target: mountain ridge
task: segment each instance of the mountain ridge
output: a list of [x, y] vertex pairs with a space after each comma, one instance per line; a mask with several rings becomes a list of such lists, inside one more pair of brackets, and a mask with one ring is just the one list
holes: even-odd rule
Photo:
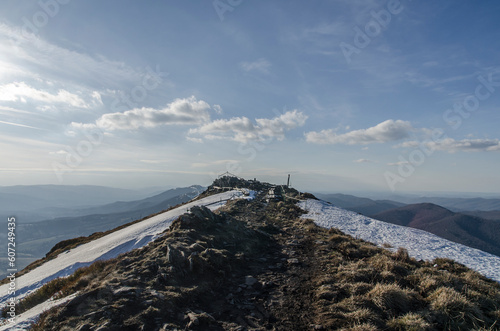
[[[32, 330], [58, 329], [163, 330], [185, 329], [190, 330], [233, 330], [256, 329], [295, 330], [361, 329], [368, 330], [382, 329], [395, 330], [412, 328], [434, 330], [450, 328], [492, 327], [500, 314], [494, 300], [500, 297], [500, 285], [450, 260], [442, 259], [427, 262], [412, 260], [404, 249], [391, 252], [345, 234], [338, 230], [318, 227], [313, 221], [300, 217], [306, 212], [296, 205], [297, 199], [302, 200], [308, 196], [285, 190], [285, 201], [266, 201], [267, 191], [258, 192], [253, 200], [230, 200], [214, 213], [205, 207], [192, 207], [191, 212], [180, 215], [157, 239], [141, 249], [128, 252], [104, 263], [100, 262], [65, 282], [63, 289], [47, 284], [45, 296], [52, 295], [50, 290], [69, 296], [69, 301], [42, 314]], [[466, 287], [474, 296], [461, 294]], [[457, 320], [454, 315], [461, 312], [463, 319]]]
[[[40, 278], [48, 280], [46, 272], [56, 272], [58, 276], [71, 275], [64, 278], [54, 278], [35, 292], [24, 291], [19, 307], [37, 316], [53, 297], [63, 303], [43, 313], [36, 324], [20, 316], [19, 325], [32, 326], [32, 330], [61, 329], [160, 330], [185, 329], [191, 330], [294, 329], [378, 329], [397, 330], [413, 328], [433, 330], [450, 329], [493, 328], [500, 315], [500, 284], [452, 260], [439, 257], [429, 261], [417, 261], [403, 248], [388, 250], [349, 235], [331, 226], [337, 223], [352, 231], [355, 226], [365, 229], [364, 235], [387, 228], [384, 241], [394, 239], [394, 227], [411, 235], [421, 231], [378, 221], [341, 209], [285, 186], [275, 186], [232, 178], [226, 184], [244, 183], [260, 190], [256, 193], [247, 189], [230, 190], [226, 185], [214, 185], [190, 203], [147, 219], [94, 241], [60, 253], [57, 258], [17, 279], [20, 292], [38, 283]], [[434, 236], [432, 247], [449, 245], [466, 253], [472, 250]], [[71, 264], [89, 254], [94, 254], [88, 265], [75, 273]], [[479, 262], [488, 260], [491, 267], [500, 265], [500, 259], [476, 250]], [[69, 264], [53, 269], [64, 260]], [[433, 235], [426, 234], [414, 239], [419, 240]]]

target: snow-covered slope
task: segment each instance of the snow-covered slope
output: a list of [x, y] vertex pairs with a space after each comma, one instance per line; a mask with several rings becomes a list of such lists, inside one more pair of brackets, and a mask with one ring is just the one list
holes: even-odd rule
[[[56, 258], [46, 263], [24, 275], [16, 279], [16, 298], [20, 299], [49, 281], [58, 277], [62, 277], [70, 275], [78, 268], [90, 265], [95, 261], [114, 258], [120, 254], [138, 248], [142, 247], [153, 240], [161, 233], [168, 228], [173, 220], [184, 213], [190, 208], [196, 205], [205, 205], [213, 211], [225, 204], [228, 199], [245, 197], [249, 199], [253, 197], [253, 192], [247, 192], [241, 191], [231, 191], [218, 194], [201, 199], [155, 216], [110, 234], [61, 254]], [[0, 305], [2, 307], [8, 297], [8, 284], [0, 286]]]
[[336, 207], [327, 202], [309, 199], [298, 203], [301, 208], [309, 212], [301, 217], [312, 219], [319, 226], [327, 228], [336, 228], [352, 236], [380, 245], [389, 244], [396, 249], [400, 247], [406, 248], [411, 256], [417, 259], [430, 260], [439, 257], [452, 259], [477, 271], [489, 278], [500, 282], [500, 257], [444, 239], [428, 232], [408, 227], [396, 225], [372, 219], [362, 215]]

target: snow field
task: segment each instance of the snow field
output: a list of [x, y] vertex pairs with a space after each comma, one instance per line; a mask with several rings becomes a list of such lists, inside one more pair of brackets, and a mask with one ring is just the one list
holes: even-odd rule
[[409, 255], [419, 260], [432, 260], [439, 257], [452, 259], [480, 273], [489, 278], [500, 282], [500, 257], [460, 244], [447, 240], [425, 231], [408, 227], [396, 225], [369, 218], [354, 212], [345, 210], [334, 206], [327, 202], [310, 199], [298, 203], [299, 207], [309, 212], [301, 217], [311, 219], [319, 226], [326, 228], [337, 228], [343, 232], [357, 238], [374, 243], [380, 246], [385, 243], [390, 245], [395, 249], [403, 247], [408, 250]]

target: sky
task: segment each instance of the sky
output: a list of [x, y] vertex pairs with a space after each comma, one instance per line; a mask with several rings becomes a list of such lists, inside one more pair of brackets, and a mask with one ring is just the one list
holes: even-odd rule
[[44, 184], [80, 185], [85, 184], [131, 188], [162, 186], [208, 185], [218, 175], [227, 171], [246, 178], [255, 178], [282, 184], [290, 173], [292, 186], [305, 190], [339, 192], [357, 191], [412, 192], [423, 191], [500, 193], [500, 131], [500, 26], [498, 1], [320, 0], [311, 3], [297, 0], [277, 1], [221, 0], [209, 1], [46, 0], [32, 1], [3, 0], [0, 6], [0, 186]]

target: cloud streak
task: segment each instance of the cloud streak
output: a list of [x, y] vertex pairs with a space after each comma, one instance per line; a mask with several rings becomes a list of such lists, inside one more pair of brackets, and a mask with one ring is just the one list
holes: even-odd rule
[[409, 137], [411, 132], [415, 131], [410, 122], [406, 121], [389, 119], [372, 127], [365, 129], [356, 130], [341, 134], [338, 134], [332, 129], [323, 130], [318, 132], [316, 131], [307, 132], [305, 135], [307, 142], [318, 144], [334, 144], [361, 145], [375, 143], [382, 143], [398, 141]]
[[248, 72], [253, 71], [257, 71], [268, 75], [271, 64], [267, 59], [261, 58], [256, 61], [252, 62], [244, 62], [240, 63], [240, 67], [245, 71]]
[[398, 145], [395, 147], [413, 148], [417, 148], [422, 146], [430, 150], [437, 151], [443, 151], [451, 153], [460, 152], [483, 152], [500, 151], [500, 139], [468, 139], [456, 140], [452, 138], [446, 138], [446, 139], [435, 141], [420, 142], [416, 141], [408, 141]]

